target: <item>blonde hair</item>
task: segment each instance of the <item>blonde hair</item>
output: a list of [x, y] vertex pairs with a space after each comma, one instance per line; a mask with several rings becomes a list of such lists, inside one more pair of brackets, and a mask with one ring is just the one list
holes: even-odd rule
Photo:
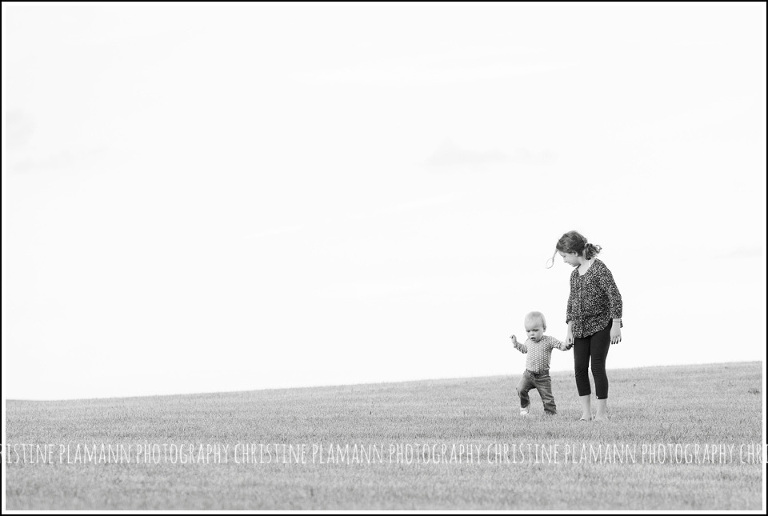
[[540, 321], [544, 330], [546, 330], [546, 321], [544, 315], [540, 312], [536, 311], [532, 311], [525, 316], [524, 322], [526, 326], [526, 330], [529, 325]]

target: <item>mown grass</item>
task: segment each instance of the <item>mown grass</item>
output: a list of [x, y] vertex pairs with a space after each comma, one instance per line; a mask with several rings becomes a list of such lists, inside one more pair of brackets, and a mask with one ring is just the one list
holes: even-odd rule
[[[669, 510], [761, 510], [764, 463], [739, 461], [739, 445], [759, 443], [762, 438], [761, 363], [745, 363], [660, 367], [609, 371], [611, 420], [602, 423], [578, 421], [580, 410], [572, 373], [553, 373], [552, 379], [559, 415], [545, 417], [538, 395], [532, 390], [532, 414], [527, 418], [518, 417], [515, 389], [519, 374], [499, 377], [191, 395], [47, 402], [7, 401], [7, 444], [61, 444], [214, 443], [303, 444], [380, 446], [384, 453], [382, 463], [325, 463], [311, 462], [234, 464], [230, 455], [226, 463], [180, 464], [163, 463], [60, 464], [23, 463], [7, 463], [6, 509], [75, 509], [79, 510], [158, 509], [286, 510], [310, 509]], [[696, 464], [679, 463], [671, 458], [664, 463], [630, 462], [587, 461], [583, 462], [548, 461], [488, 462], [486, 452], [488, 444], [559, 446], [561, 455], [565, 446], [645, 445], [664, 444], [735, 445], [736, 456], [723, 462]], [[398, 462], [388, 454], [388, 445], [480, 445], [481, 458], [468, 463]]]

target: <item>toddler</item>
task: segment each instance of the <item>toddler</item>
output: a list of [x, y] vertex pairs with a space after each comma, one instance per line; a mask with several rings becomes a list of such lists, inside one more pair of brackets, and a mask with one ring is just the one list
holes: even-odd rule
[[549, 374], [549, 367], [552, 349], [556, 348], [565, 351], [572, 347], [550, 336], [543, 335], [546, 328], [545, 318], [542, 313], [534, 311], [525, 316], [525, 327], [528, 337], [525, 343], [519, 343], [514, 334], [510, 337], [515, 348], [527, 355], [526, 366], [523, 376], [516, 388], [521, 403], [520, 416], [528, 416], [530, 402], [528, 392], [532, 389], [537, 389], [543, 402], [545, 413], [552, 415], [556, 414], [556, 405], [552, 394], [551, 381]]

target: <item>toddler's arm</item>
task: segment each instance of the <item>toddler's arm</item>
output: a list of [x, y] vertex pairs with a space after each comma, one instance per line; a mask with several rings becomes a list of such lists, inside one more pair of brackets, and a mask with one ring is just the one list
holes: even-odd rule
[[562, 351], [566, 351], [570, 349], [573, 345], [574, 344], [567, 344], [558, 340], [558, 339], [551, 337], [550, 338], [551, 346], [554, 348], [560, 349]]
[[513, 335], [509, 338], [511, 338], [514, 348], [518, 350], [523, 353], [527, 353], [527, 348], [526, 344], [518, 342], [515, 335]]

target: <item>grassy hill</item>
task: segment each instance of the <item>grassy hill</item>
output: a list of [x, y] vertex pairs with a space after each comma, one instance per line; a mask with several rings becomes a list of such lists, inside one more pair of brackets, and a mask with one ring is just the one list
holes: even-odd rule
[[572, 372], [552, 373], [558, 416], [545, 416], [537, 392], [531, 391], [531, 417], [520, 418], [515, 388], [519, 375], [464, 379], [190, 395], [62, 401], [8, 401], [4, 453], [7, 468], [6, 497], [8, 510], [233, 509], [269, 510], [330, 509], [647, 510], [761, 510], [764, 466], [761, 462], [762, 418], [762, 364], [751, 362], [610, 370], [609, 422], [582, 422]]

